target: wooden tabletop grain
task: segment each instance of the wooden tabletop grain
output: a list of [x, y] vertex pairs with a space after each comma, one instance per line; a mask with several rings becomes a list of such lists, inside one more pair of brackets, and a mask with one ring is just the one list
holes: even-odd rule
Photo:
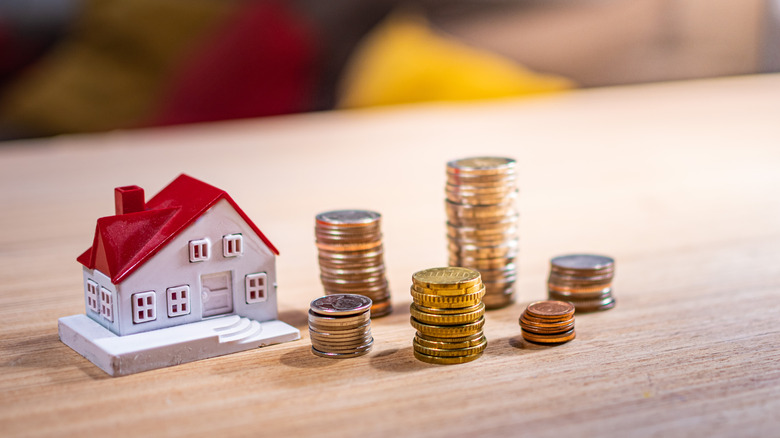
[[[464, 104], [437, 104], [348, 112], [336, 112], [165, 129], [64, 137], [3, 144], [0, 152], [0, 436], [198, 436], [588, 436], [776, 436], [780, 428], [780, 76], [757, 76], [582, 91], [543, 98]], [[282, 252], [277, 262], [281, 319], [302, 329], [303, 340], [114, 379], [57, 340], [57, 318], [84, 312], [81, 266], [74, 259], [91, 244], [96, 218], [113, 213], [113, 187], [137, 183], [153, 194], [183, 171], [226, 190]], [[472, 155], [506, 155], [518, 159], [520, 176], [521, 250], [517, 304], [487, 314], [488, 349], [478, 361], [456, 366], [428, 365], [413, 358], [408, 310], [411, 276], [416, 270], [445, 264], [444, 165], [450, 159]], [[381, 211], [394, 314], [373, 321], [374, 349], [367, 357], [333, 361], [312, 355], [305, 327], [308, 302], [322, 294], [312, 227], [316, 212], [339, 208], [366, 208]], [[549, 258], [567, 252], [599, 252], [616, 258], [615, 310], [576, 317], [577, 339], [553, 348], [523, 343], [517, 319], [527, 303], [544, 297]]]

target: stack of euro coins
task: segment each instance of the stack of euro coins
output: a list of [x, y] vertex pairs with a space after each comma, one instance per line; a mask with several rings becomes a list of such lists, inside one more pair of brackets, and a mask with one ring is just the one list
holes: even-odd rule
[[412, 277], [411, 293], [413, 300], [410, 308], [411, 316], [411, 324], [417, 331], [413, 341], [414, 357], [424, 362], [438, 364], [458, 364], [473, 361], [481, 356], [487, 345], [487, 341], [483, 333], [485, 305], [481, 301], [486, 292], [478, 271], [460, 267], [430, 268], [416, 273]]
[[560, 301], [540, 301], [529, 304], [521, 316], [519, 321], [524, 339], [530, 342], [541, 344], [557, 344], [567, 342], [575, 338], [574, 319], [575, 308], [571, 303]]
[[607, 310], [613, 308], [616, 304], [613, 295], [612, 282], [615, 270], [614, 259], [605, 256], [588, 254], [575, 254], [556, 257], [552, 259], [548, 284], [548, 297], [551, 299], [571, 302], [575, 307], [577, 312], [589, 312]]
[[473, 157], [447, 162], [446, 202], [449, 265], [472, 268], [479, 271], [486, 289], [486, 293], [483, 301], [488, 309], [502, 308], [514, 302], [514, 286], [517, 275], [518, 235], [518, 213], [515, 205], [518, 194], [517, 184], [516, 163], [514, 159], [497, 157]]
[[309, 331], [312, 344], [312, 352], [316, 355], [331, 358], [348, 358], [364, 355], [371, 350], [373, 343], [370, 326], [370, 310], [372, 302], [368, 297], [352, 294], [337, 294], [324, 296], [311, 302], [309, 313]]
[[318, 248], [321, 280], [326, 294], [360, 294], [368, 297], [374, 302], [371, 312], [371, 317], [380, 317], [388, 314], [392, 311], [389, 287], [385, 274], [384, 255], [380, 225], [381, 215], [377, 212], [361, 210], [339, 210], [321, 213], [316, 216], [315, 227], [316, 244]]

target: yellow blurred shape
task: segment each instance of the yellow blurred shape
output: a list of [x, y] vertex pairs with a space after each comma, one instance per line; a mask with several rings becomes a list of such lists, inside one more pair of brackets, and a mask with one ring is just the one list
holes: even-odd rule
[[498, 55], [467, 46], [453, 39], [435, 33], [422, 18], [409, 15], [390, 17], [368, 36], [347, 67], [339, 104], [343, 108], [351, 108], [428, 101], [466, 100], [494, 98], [555, 92], [572, 88], [574, 83], [562, 77], [534, 73], [511, 60]]

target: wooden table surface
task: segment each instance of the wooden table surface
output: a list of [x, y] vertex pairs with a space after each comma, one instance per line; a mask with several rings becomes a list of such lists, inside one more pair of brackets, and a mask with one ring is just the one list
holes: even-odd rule
[[[295, 116], [178, 128], [64, 137], [3, 144], [0, 153], [0, 436], [507, 436], [770, 436], [780, 428], [780, 76], [757, 76], [573, 92], [545, 98], [451, 105], [440, 104]], [[140, 184], [150, 197], [182, 171], [226, 190], [282, 252], [277, 262], [281, 319], [302, 329], [303, 340], [114, 379], [57, 340], [57, 318], [84, 312], [81, 266], [74, 259], [91, 244], [96, 218], [113, 214], [113, 187]], [[428, 365], [413, 358], [408, 310], [412, 272], [445, 264], [444, 164], [450, 159], [472, 155], [507, 155], [518, 159], [520, 176], [521, 252], [517, 304], [487, 314], [488, 349], [480, 360], [457, 366]], [[394, 314], [371, 322], [376, 342], [370, 355], [348, 360], [330, 360], [312, 356], [306, 326], [308, 302], [322, 294], [313, 237], [314, 214], [336, 208], [363, 208], [381, 211]], [[526, 303], [544, 298], [549, 258], [567, 252], [599, 252], [616, 258], [616, 309], [576, 317], [577, 339], [553, 348], [523, 343], [517, 320]]]

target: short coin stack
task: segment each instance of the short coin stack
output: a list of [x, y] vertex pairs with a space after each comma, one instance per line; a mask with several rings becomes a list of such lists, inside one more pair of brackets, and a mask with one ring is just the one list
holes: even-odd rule
[[542, 301], [529, 304], [526, 310], [522, 313], [519, 321], [524, 339], [533, 343], [546, 344], [557, 344], [567, 342], [575, 338], [574, 321], [574, 315], [575, 309], [573, 305], [567, 302], [557, 301]]
[[373, 344], [373, 339], [370, 328], [370, 316], [371, 300], [365, 296], [349, 294], [338, 294], [321, 297], [311, 302], [309, 314], [309, 331], [312, 344], [312, 352], [319, 356], [331, 358], [346, 358], [359, 356], [369, 352]]
[[512, 303], [514, 299], [514, 286], [517, 274], [516, 259], [518, 252], [518, 214], [515, 204], [518, 194], [515, 162], [512, 158], [489, 157], [477, 157], [455, 160], [447, 163], [446, 201], [449, 265], [472, 268], [480, 272], [487, 291], [483, 301], [488, 309], [500, 308]]
[[614, 276], [615, 265], [613, 259], [605, 256], [584, 254], [576, 254], [556, 257], [552, 259], [548, 284], [548, 297], [551, 299], [571, 302], [578, 312], [589, 312], [612, 309], [615, 305], [615, 300], [612, 295], [612, 280]]
[[316, 216], [315, 228], [316, 242], [318, 249], [321, 280], [326, 294], [352, 293], [368, 296], [374, 303], [370, 313], [372, 317], [384, 316], [392, 311], [389, 288], [385, 273], [382, 239], [380, 224], [381, 215], [375, 212], [362, 210], [339, 210], [322, 213]]
[[438, 364], [456, 364], [468, 362], [479, 358], [487, 345], [487, 341], [483, 333], [485, 305], [481, 301], [486, 292], [478, 271], [459, 267], [430, 268], [416, 273], [412, 277], [411, 293], [413, 300], [410, 308], [411, 316], [411, 324], [417, 331], [413, 344], [414, 354], [416, 358], [424, 362]]

